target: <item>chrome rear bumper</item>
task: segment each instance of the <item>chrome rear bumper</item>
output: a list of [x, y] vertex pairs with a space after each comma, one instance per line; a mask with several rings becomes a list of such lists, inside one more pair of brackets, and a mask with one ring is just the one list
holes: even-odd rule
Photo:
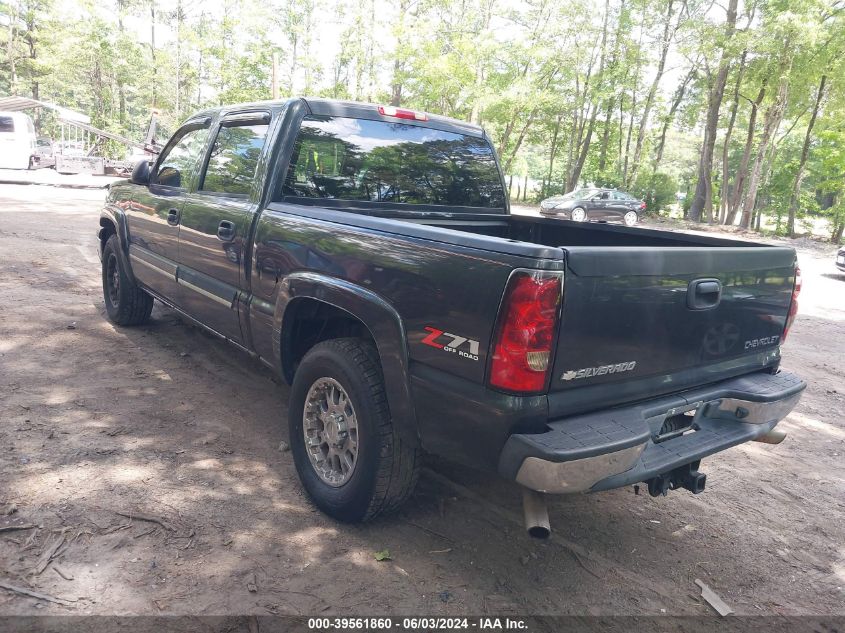
[[[506, 443], [499, 460], [499, 470], [502, 475], [536, 491], [562, 494], [601, 491], [644, 481], [736, 445], [767, 436], [777, 423], [796, 406], [806, 385], [798, 376], [783, 372], [774, 375], [761, 372], [632, 406], [570, 418], [549, 423], [549, 431], [540, 435], [514, 434]], [[691, 418], [690, 429], [674, 436], [661, 433], [667, 418], [681, 416], [687, 413]]]

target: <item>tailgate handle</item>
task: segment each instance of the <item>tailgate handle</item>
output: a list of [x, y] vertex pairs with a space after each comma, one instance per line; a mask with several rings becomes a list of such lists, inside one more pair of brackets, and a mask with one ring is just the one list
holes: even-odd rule
[[687, 296], [687, 304], [689, 309], [696, 310], [703, 310], [715, 308], [720, 302], [722, 288], [721, 283], [718, 279], [701, 279], [692, 281], [689, 285]]

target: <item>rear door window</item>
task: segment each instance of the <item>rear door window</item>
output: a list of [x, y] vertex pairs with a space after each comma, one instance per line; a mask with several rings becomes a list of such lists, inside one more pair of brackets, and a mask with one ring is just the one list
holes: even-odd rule
[[14, 133], [14, 122], [12, 117], [4, 116], [0, 116], [0, 133]]
[[228, 125], [224, 124], [219, 131], [210, 155], [200, 188], [204, 191], [222, 193], [232, 195], [248, 195], [252, 186], [259, 157], [263, 147], [268, 128], [267, 124], [242, 125]]
[[310, 116], [303, 121], [282, 189], [283, 196], [377, 202], [396, 204], [441, 205], [482, 208], [504, 208], [504, 190], [492, 148], [487, 139], [410, 124], [340, 117]]

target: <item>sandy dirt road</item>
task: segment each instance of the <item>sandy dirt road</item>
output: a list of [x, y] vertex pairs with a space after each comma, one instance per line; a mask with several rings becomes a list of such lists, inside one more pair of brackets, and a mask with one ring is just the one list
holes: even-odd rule
[[[402, 513], [364, 526], [340, 525], [312, 508], [298, 484], [290, 453], [277, 448], [286, 435], [287, 388], [255, 362], [157, 305], [149, 326], [117, 329], [105, 319], [94, 233], [103, 192], [5, 184], [0, 193], [0, 528], [31, 525], [35, 528], [0, 531], [0, 581], [66, 600], [62, 605], [0, 590], [0, 614], [435, 614], [709, 614], [693, 580], [702, 579], [740, 614], [845, 614], [845, 379], [845, 279], [832, 265], [833, 247], [798, 244], [805, 282], [799, 319], [784, 349], [784, 367], [799, 373], [811, 384], [798, 408], [780, 427], [790, 435], [781, 446], [745, 445], [704, 461], [708, 489], [698, 497], [679, 491], [659, 500], [625, 489], [591, 496], [555, 499], [550, 507], [554, 536], [547, 543], [532, 542], [519, 527], [520, 497], [517, 488], [453, 466], [435, 463]], [[458, 482], [473, 494], [458, 494], [439, 477]], [[387, 549], [392, 560], [376, 561], [373, 553]]]

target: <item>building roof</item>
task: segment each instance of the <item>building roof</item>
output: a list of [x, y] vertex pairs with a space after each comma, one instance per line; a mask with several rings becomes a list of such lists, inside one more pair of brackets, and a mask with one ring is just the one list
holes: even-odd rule
[[0, 111], [20, 111], [29, 109], [46, 108], [57, 112], [60, 118], [68, 122], [89, 124], [91, 120], [87, 115], [56, 105], [26, 97], [16, 96], [0, 96]]

